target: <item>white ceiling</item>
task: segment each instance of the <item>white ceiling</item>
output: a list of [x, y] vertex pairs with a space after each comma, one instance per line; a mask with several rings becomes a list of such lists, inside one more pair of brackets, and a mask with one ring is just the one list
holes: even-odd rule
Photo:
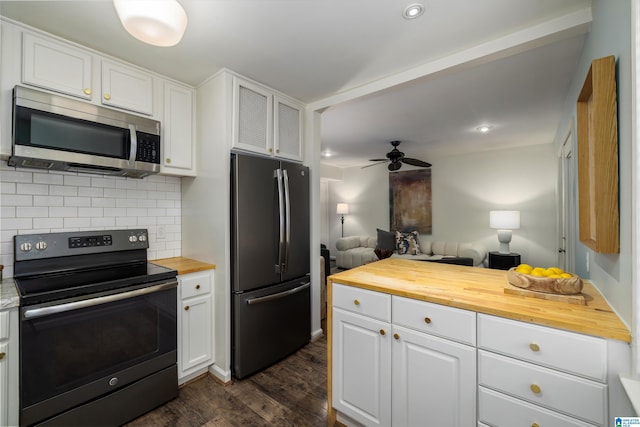
[[[180, 0], [190, 20], [185, 36], [176, 47], [162, 48], [149, 46], [129, 36], [119, 22], [110, 0], [86, 1], [0, 1], [0, 14], [196, 86], [224, 66], [319, 108], [330, 107], [322, 115], [322, 147], [338, 154], [323, 162], [342, 167], [366, 164], [368, 158], [381, 157], [390, 149], [389, 140], [403, 140], [400, 149], [410, 157], [467, 150], [479, 150], [552, 142], [588, 26], [590, 0], [419, 0], [427, 9], [422, 17], [409, 22], [401, 17], [404, 7], [416, 0]], [[493, 126], [493, 131], [481, 136], [471, 130], [483, 123]]]

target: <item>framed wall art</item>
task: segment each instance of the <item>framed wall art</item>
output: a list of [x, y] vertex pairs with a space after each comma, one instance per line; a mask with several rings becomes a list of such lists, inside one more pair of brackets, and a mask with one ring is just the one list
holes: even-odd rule
[[421, 234], [432, 234], [432, 192], [431, 169], [425, 169], [421, 170], [415, 170], [389, 173], [390, 229], [405, 232], [416, 230]]

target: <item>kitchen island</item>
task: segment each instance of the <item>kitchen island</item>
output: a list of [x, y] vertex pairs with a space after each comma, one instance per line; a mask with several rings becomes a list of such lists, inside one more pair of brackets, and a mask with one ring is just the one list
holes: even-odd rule
[[[630, 332], [593, 285], [585, 280], [583, 291], [587, 305], [574, 304], [510, 294], [506, 271], [389, 258], [330, 276], [328, 280], [328, 334], [329, 356], [328, 373], [329, 425], [334, 425], [336, 419], [347, 424], [354, 421], [368, 425], [411, 425], [412, 420], [421, 420], [428, 425], [501, 425], [607, 425], [610, 417], [634, 415], [617, 376], [630, 368]], [[582, 397], [573, 399], [572, 392]]]

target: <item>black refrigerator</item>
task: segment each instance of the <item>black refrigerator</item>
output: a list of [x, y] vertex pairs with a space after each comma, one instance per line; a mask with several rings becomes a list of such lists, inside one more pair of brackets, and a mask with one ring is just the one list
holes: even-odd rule
[[232, 373], [237, 378], [246, 377], [263, 369], [295, 351], [309, 342], [311, 334], [310, 279], [310, 224], [309, 169], [299, 164], [241, 154], [232, 153], [231, 159], [232, 255], [231, 275], [232, 297]]

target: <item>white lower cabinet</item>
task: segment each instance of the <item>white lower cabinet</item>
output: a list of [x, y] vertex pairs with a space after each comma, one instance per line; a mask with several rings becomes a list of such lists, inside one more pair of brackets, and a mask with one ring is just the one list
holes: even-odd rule
[[366, 290], [333, 284], [332, 384], [332, 405], [341, 414], [356, 422], [369, 426], [403, 426], [426, 425], [469, 426], [476, 422], [476, 350], [474, 346], [443, 338], [448, 332], [448, 324], [463, 325], [453, 334], [463, 336], [462, 341], [475, 341], [475, 314], [464, 311]]
[[179, 286], [178, 317], [178, 371], [179, 383], [183, 383], [196, 376], [207, 371], [208, 366], [214, 362], [213, 357], [213, 298], [212, 285], [213, 277], [210, 271], [178, 275]]
[[491, 426], [523, 425], [540, 426], [608, 426], [608, 422], [607, 341], [603, 339], [486, 315], [478, 314], [478, 358], [479, 420]]
[[18, 405], [18, 353], [19, 349], [18, 336], [18, 307], [7, 310], [0, 311], [0, 426], [9, 426], [18, 425], [19, 412]]

